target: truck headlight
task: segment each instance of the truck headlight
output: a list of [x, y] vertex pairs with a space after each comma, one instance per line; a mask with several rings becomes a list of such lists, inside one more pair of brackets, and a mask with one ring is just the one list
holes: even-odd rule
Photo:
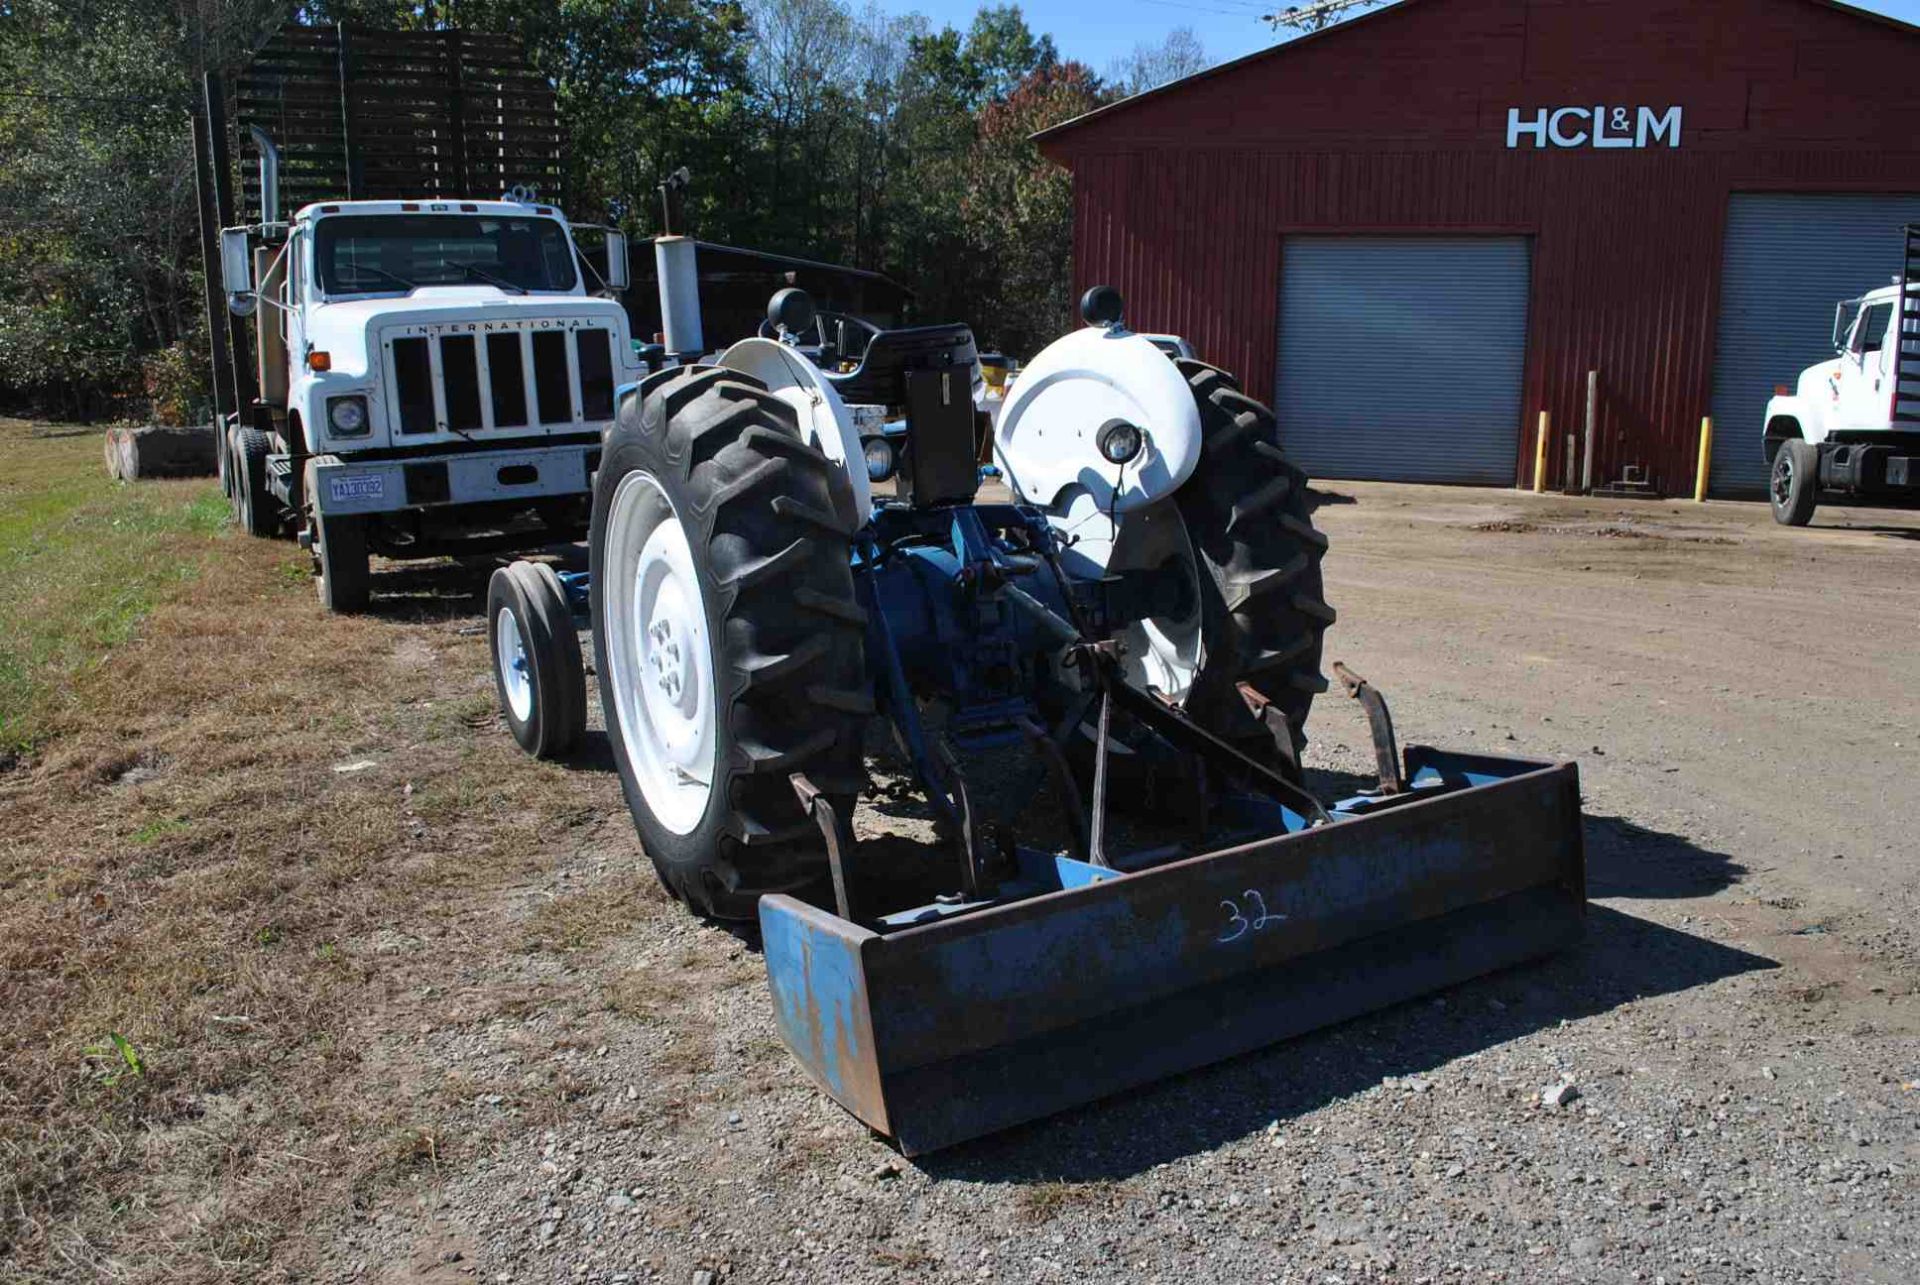
[[329, 425], [334, 436], [358, 436], [366, 434], [369, 429], [369, 417], [365, 397], [355, 395], [330, 398], [327, 403]]

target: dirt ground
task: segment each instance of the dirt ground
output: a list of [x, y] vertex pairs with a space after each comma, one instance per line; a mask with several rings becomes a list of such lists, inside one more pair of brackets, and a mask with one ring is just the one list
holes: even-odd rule
[[[1777, 529], [1760, 505], [1579, 501], [1495, 491], [1333, 483], [1316, 518], [1328, 535], [1329, 649], [1389, 695], [1403, 740], [1578, 759], [1588, 815], [1589, 938], [1577, 951], [949, 1152], [905, 1161], [811, 1088], [778, 1042], [758, 956], [737, 936], [693, 921], [652, 887], [597, 730], [576, 763], [558, 768], [521, 759], [494, 718], [478, 611], [485, 567], [400, 571], [375, 587], [407, 590], [371, 620], [331, 621], [300, 591], [290, 549], [244, 541], [195, 599], [152, 622], [158, 650], [219, 618], [224, 637], [284, 629], [328, 681], [306, 686], [285, 754], [303, 813], [354, 817], [349, 867], [332, 832], [283, 843], [268, 791], [180, 793], [165, 816], [249, 814], [197, 848], [183, 832], [121, 874], [137, 794], [190, 789], [168, 773], [280, 770], [274, 745], [228, 730], [220, 757], [192, 744], [192, 710], [122, 720], [112, 761], [67, 745], [0, 778], [0, 802], [39, 833], [97, 856], [95, 881], [46, 893], [96, 907], [117, 878], [180, 879], [196, 863], [279, 842], [290, 870], [333, 866], [271, 924], [275, 942], [326, 948], [325, 1047], [277, 1034], [331, 1104], [285, 1118], [305, 1081], [231, 1022], [208, 1030], [259, 1061], [258, 1073], [195, 1081], [137, 1153], [76, 1200], [49, 1170], [0, 1250], [0, 1279], [99, 1277], [417, 1281], [1483, 1281], [1909, 1281], [1920, 1277], [1920, 1024], [1912, 783], [1920, 758], [1920, 515], [1823, 509], [1813, 530]], [[1336, 691], [1316, 705], [1308, 766], [1321, 774], [1368, 770], [1365, 721]], [[184, 1023], [152, 1041], [155, 1065], [208, 1057]], [[1577, 1092], [1563, 1108], [1541, 1104], [1541, 1090], [1570, 1080]], [[338, 658], [341, 648], [373, 660], [371, 679]]]

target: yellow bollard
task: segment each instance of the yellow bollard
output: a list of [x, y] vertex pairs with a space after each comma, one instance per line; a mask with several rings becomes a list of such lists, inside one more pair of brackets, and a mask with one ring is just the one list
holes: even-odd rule
[[1549, 437], [1549, 412], [1542, 410], [1539, 415], [1534, 474], [1533, 479], [1533, 491], [1537, 494], [1544, 493], [1546, 486], [1547, 449]]
[[1694, 498], [1695, 502], [1705, 502], [1707, 495], [1713, 427], [1712, 417], [1703, 417], [1701, 427]]

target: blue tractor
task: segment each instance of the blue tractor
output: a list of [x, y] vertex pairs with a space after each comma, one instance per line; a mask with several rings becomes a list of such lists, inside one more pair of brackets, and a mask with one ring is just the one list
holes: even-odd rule
[[[508, 723], [530, 753], [565, 754], [585, 725], [586, 699], [576, 624], [590, 619], [601, 707], [626, 799], [659, 878], [697, 914], [758, 923], [781, 1031], [818, 1085], [909, 1154], [938, 1148], [1287, 1037], [1565, 946], [1581, 933], [1585, 900], [1576, 766], [1397, 745], [1380, 694], [1336, 664], [1345, 691], [1365, 704], [1378, 758], [1378, 786], [1337, 802], [1309, 793], [1299, 763], [1330, 610], [1305, 477], [1284, 458], [1272, 414], [1219, 369], [1168, 352], [1125, 327], [1118, 295], [1103, 287], [1081, 301], [1087, 325], [1037, 355], [991, 419], [981, 413], [974, 337], [960, 324], [882, 331], [818, 312], [798, 290], [775, 295], [763, 334], [624, 390], [594, 478], [589, 574], [566, 576], [527, 562], [498, 571], [488, 601], [496, 676]], [[915, 854], [862, 841], [853, 824], [871, 730], [884, 727], [937, 821], [938, 842]], [[983, 801], [982, 775], [1053, 805], [1055, 841], [1040, 842]], [[905, 421], [904, 437], [861, 436], [851, 406]], [[983, 502], [980, 477], [988, 453], [1011, 495]]]

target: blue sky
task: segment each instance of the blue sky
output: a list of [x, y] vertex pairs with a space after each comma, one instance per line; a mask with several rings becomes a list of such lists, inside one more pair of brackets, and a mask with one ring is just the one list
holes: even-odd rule
[[[1260, 16], [1276, 7], [1265, 0], [1019, 0], [1030, 26], [1053, 35], [1062, 55], [1088, 63], [1096, 72], [1105, 73], [1113, 61], [1129, 53], [1137, 43], [1159, 44], [1169, 30], [1182, 25], [1193, 27], [1213, 62], [1225, 61], [1270, 45], [1278, 39]], [[921, 12], [937, 24], [966, 28], [979, 4], [974, 0], [877, 0], [883, 9], [896, 13]], [[1920, 25], [1920, 0], [1867, 0], [1859, 6]]]

